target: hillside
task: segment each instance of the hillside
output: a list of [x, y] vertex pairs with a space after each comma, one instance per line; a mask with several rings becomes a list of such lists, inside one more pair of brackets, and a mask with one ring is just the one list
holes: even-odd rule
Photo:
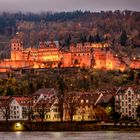
[[52, 13], [50, 12], [37, 14], [31, 13], [23, 14], [25, 13], [2, 13], [0, 16], [0, 58], [5, 58], [9, 57], [9, 53], [10, 49], [9, 44], [10, 39], [18, 32], [18, 37], [22, 39], [25, 47], [34, 47], [38, 46], [38, 41], [55, 40], [59, 40], [61, 47], [68, 48], [71, 43], [86, 42], [110, 42], [113, 50], [120, 56], [125, 55], [132, 57], [139, 57], [140, 51], [140, 12], [130, 11], [118, 11], [120, 10], [112, 12], [111, 10], [106, 12], [102, 11], [100, 13], [94, 12], [84, 11], [86, 12], [78, 11], [70, 12]]

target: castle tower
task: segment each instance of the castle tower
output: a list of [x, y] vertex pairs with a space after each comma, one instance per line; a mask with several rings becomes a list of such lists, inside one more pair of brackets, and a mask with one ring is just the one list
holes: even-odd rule
[[22, 59], [23, 54], [22, 56], [23, 46], [23, 42], [19, 39], [15, 38], [11, 40], [11, 60], [22, 60], [23, 58]]

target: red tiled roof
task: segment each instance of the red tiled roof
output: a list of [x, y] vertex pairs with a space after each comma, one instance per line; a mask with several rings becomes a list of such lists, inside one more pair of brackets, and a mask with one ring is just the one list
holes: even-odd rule
[[13, 99], [14, 99], [20, 104], [18, 105], [25, 106], [33, 105], [32, 98], [28, 97], [13, 97]]
[[133, 92], [136, 93], [140, 93], [140, 86], [130, 85], [132, 86], [125, 86], [121, 87], [117, 90], [116, 94], [121, 93], [119, 92], [123, 93], [129, 88], [130, 88], [135, 91]]

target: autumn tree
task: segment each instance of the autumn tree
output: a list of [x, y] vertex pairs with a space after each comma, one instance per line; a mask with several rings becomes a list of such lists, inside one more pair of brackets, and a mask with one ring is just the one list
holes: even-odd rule
[[126, 31], [124, 31], [126, 30], [122, 31], [120, 38], [120, 44], [123, 46], [127, 45], [126, 44], [126, 42], [128, 39]]

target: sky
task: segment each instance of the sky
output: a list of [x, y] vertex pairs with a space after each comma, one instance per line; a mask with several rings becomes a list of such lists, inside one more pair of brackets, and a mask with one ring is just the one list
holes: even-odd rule
[[95, 11], [100, 12], [98, 11], [119, 10], [126, 10], [140, 11], [140, 0], [0, 0], [0, 12], [4, 12], [2, 11], [9, 12], [20, 12], [18, 11], [25, 12], [36, 12], [34, 13], [40, 12], [51, 11], [55, 12], [66, 11], [83, 10], [81, 11], [89, 10], [94, 12]]

